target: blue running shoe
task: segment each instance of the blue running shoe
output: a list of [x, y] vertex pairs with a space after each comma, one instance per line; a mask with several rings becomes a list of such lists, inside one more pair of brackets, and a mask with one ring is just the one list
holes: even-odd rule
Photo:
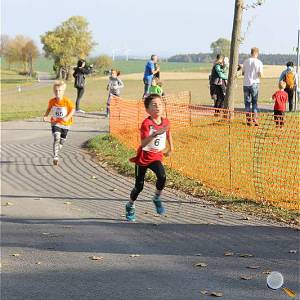
[[158, 214], [162, 215], [165, 211], [164, 206], [163, 208], [162, 202], [159, 196], [155, 195], [152, 200], [153, 200], [153, 202], [155, 206], [157, 214]]
[[134, 222], [136, 219], [135, 212], [135, 208], [133, 204], [129, 202], [128, 202], [125, 207], [126, 213], [126, 217], [127, 221], [129, 221]]

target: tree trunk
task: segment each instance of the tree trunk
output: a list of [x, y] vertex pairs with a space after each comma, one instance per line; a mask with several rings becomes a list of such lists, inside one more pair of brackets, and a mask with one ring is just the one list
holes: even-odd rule
[[224, 106], [227, 109], [234, 110], [234, 87], [236, 83], [237, 74], [237, 70], [239, 55], [239, 48], [241, 41], [241, 33], [242, 19], [244, 3], [244, 0], [235, 0], [235, 7], [233, 25], [231, 41], [230, 55], [229, 66], [229, 72], [228, 81]]

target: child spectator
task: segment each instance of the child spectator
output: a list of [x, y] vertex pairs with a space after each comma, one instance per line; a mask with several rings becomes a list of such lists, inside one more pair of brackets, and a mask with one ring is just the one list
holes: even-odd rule
[[120, 89], [124, 87], [124, 85], [121, 79], [119, 77], [120, 73], [121, 72], [114, 69], [111, 70], [111, 75], [109, 78], [109, 82], [107, 86], [107, 90], [109, 91], [107, 102], [106, 115], [106, 117], [109, 117], [110, 112], [110, 108], [111, 96], [115, 96], [120, 97]]
[[286, 104], [288, 100], [288, 94], [284, 91], [286, 87], [286, 83], [284, 81], [280, 81], [279, 84], [279, 90], [275, 93], [273, 94], [272, 98], [275, 102], [274, 107], [274, 118], [276, 125], [276, 127], [283, 127], [284, 123], [284, 116], [286, 108]]
[[158, 77], [154, 77], [152, 81], [151, 86], [149, 90], [149, 93], [152, 94], [157, 94], [161, 96], [163, 95], [163, 91], [161, 87], [161, 83]]

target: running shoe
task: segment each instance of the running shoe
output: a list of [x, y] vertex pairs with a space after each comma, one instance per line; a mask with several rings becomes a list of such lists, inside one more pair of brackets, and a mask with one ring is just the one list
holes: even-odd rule
[[76, 110], [76, 113], [85, 113], [85, 111], [81, 110]]
[[54, 157], [53, 161], [53, 165], [56, 166], [58, 165], [59, 158], [58, 157]]
[[126, 215], [127, 222], [128, 221], [134, 222], [136, 219], [135, 213], [135, 209], [134, 204], [133, 204], [129, 202], [128, 202], [125, 207]]
[[157, 214], [158, 214], [162, 215], [165, 211], [164, 206], [163, 208], [162, 202], [160, 198], [160, 196], [155, 195], [152, 200], [153, 200], [153, 202], [155, 206]]

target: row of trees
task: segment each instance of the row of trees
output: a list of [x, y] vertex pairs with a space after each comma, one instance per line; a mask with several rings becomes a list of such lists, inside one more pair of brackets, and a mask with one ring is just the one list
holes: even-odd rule
[[[207, 53], [200, 53], [196, 54], [181, 54], [173, 56], [168, 59], [169, 62], [192, 62], [199, 63], [197, 62], [206, 63], [210, 63], [215, 59], [216, 55], [217, 54]], [[295, 64], [296, 60], [296, 55], [288, 54], [260, 54], [259, 60], [260, 59], [266, 65], [284, 65], [289, 61], [293, 61]], [[245, 53], [241, 53], [240, 55], [239, 53], [239, 63], [241, 63], [250, 55]], [[222, 53], [223, 55], [223, 52], [219, 52]]]
[[0, 54], [2, 58], [4, 58], [9, 70], [14, 63], [20, 63], [23, 69], [22, 73], [32, 76], [33, 72], [33, 60], [37, 58], [40, 54], [38, 49], [35, 43], [31, 38], [21, 35], [17, 35], [16, 37], [12, 38], [7, 35], [1, 35], [0, 44]]

